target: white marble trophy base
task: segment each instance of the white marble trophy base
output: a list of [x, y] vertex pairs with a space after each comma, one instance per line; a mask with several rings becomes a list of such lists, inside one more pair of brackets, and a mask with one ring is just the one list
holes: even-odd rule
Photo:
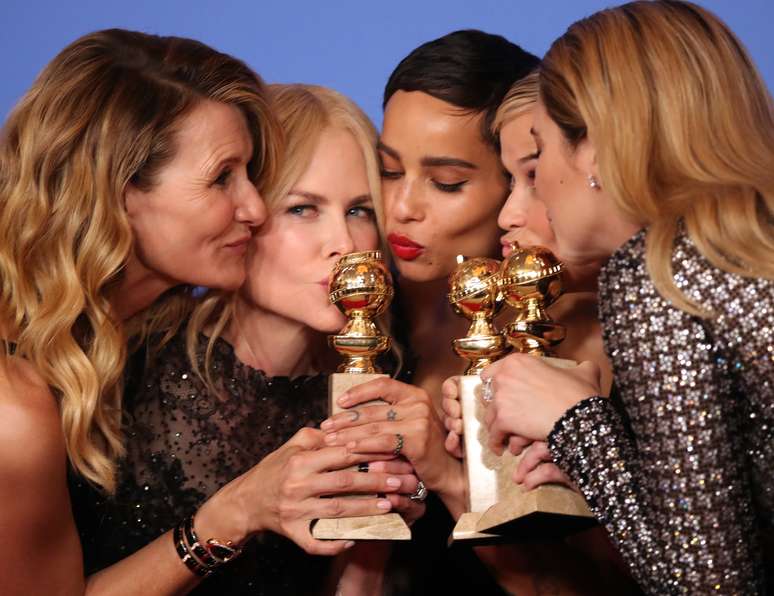
[[[411, 540], [411, 532], [409, 527], [398, 513], [388, 513], [381, 515], [346, 518], [328, 518], [316, 520], [312, 530], [313, 537], [319, 539], [374, 540]], [[363, 374], [335, 373], [330, 376], [329, 385], [329, 411], [331, 415], [335, 414], [343, 410], [336, 402], [337, 398], [350, 388], [377, 378], [389, 376], [382, 374]], [[365, 407], [369, 405], [380, 405], [386, 403], [379, 400], [375, 400], [366, 404], [362, 404], [357, 407]], [[346, 498], [363, 498], [360, 494]]]
[[[507, 451], [501, 456], [496, 455], [488, 448], [488, 433], [483, 423], [487, 404], [481, 399], [482, 384], [479, 376], [469, 375], [460, 377], [459, 398], [462, 406], [465, 468], [468, 482], [469, 511], [460, 517], [453, 531], [450, 541], [467, 540], [486, 542], [511, 542], [550, 539], [570, 534], [592, 526], [596, 523], [581, 495], [561, 485], [544, 485], [529, 491], [513, 482], [512, 476], [521, 458]], [[577, 366], [575, 361], [545, 357], [547, 363], [560, 367]]]

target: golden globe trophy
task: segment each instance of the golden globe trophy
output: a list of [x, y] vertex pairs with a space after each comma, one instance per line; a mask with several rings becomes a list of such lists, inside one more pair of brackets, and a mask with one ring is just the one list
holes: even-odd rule
[[[554, 366], [567, 368], [578, 365], [575, 361], [551, 357], [551, 348], [559, 344], [565, 337], [565, 328], [551, 319], [545, 309], [561, 296], [563, 291], [561, 277], [563, 266], [548, 249], [536, 246], [527, 248], [517, 248], [502, 263], [499, 286], [505, 301], [516, 310], [516, 318], [504, 328], [503, 335], [514, 351], [545, 358], [546, 362]], [[569, 488], [556, 484], [546, 484], [529, 491], [512, 482], [509, 490], [504, 493], [504, 498], [484, 512], [477, 521], [476, 530], [483, 533], [505, 533], [523, 539], [548, 539], [563, 536], [592, 526], [596, 523], [582, 496]], [[514, 458], [514, 465], [518, 465], [520, 457]]]
[[[344, 392], [355, 386], [386, 375], [381, 374], [374, 361], [378, 355], [389, 349], [391, 342], [390, 338], [381, 334], [373, 320], [389, 307], [393, 295], [392, 278], [382, 260], [381, 251], [365, 251], [346, 255], [339, 260], [332, 273], [329, 288], [329, 298], [349, 319], [339, 335], [328, 336], [330, 345], [346, 358], [336, 373], [331, 375], [329, 382], [329, 409], [331, 416], [343, 410], [336, 401]], [[395, 512], [381, 515], [341, 518], [318, 519], [313, 527], [312, 535], [319, 539], [409, 540], [411, 536], [410, 529], [401, 516]], [[380, 400], [374, 400], [358, 407], [386, 403]], [[353, 495], [348, 498], [362, 498], [362, 495]]]
[[484, 425], [485, 405], [481, 398], [482, 384], [479, 374], [481, 370], [504, 354], [508, 349], [505, 339], [494, 327], [493, 319], [504, 303], [499, 286], [500, 262], [494, 259], [478, 257], [469, 259], [459, 255], [457, 259], [457, 266], [449, 278], [449, 300], [455, 312], [471, 320], [471, 324], [465, 337], [453, 340], [453, 347], [456, 353], [470, 362], [466, 371], [459, 379], [459, 395], [462, 411], [464, 442], [464, 462], [467, 482], [468, 512], [461, 515], [453, 531], [452, 540], [494, 540], [495, 536], [478, 532], [477, 527], [480, 516], [501, 499], [511, 483], [514, 458], [509, 452], [500, 458], [488, 448], [488, 434]]

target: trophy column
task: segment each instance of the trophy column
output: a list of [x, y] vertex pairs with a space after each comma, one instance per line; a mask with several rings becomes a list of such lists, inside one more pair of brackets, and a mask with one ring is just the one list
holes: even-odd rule
[[[393, 296], [392, 280], [389, 272], [382, 262], [380, 251], [365, 251], [344, 256], [339, 261], [333, 271], [329, 288], [330, 300], [348, 317], [348, 322], [339, 335], [329, 336], [329, 344], [347, 359], [329, 379], [329, 409], [331, 416], [343, 410], [335, 402], [344, 392], [355, 386], [383, 376], [374, 363], [374, 359], [390, 347], [391, 339], [380, 332], [372, 320], [387, 308]], [[398, 513], [388, 513], [382, 515], [341, 518], [318, 519], [312, 529], [312, 535], [319, 539], [407, 540], [411, 538], [410, 529]], [[380, 399], [358, 406], [365, 407], [384, 403]], [[362, 495], [353, 495], [347, 498], [362, 498]]]
[[[500, 285], [505, 301], [517, 311], [516, 319], [505, 327], [503, 334], [514, 351], [545, 358], [546, 362], [554, 366], [567, 368], [577, 366], [575, 361], [550, 357], [550, 350], [565, 338], [565, 328], [549, 318], [545, 308], [554, 302], [562, 293], [561, 275], [563, 266], [550, 251], [541, 246], [515, 250], [503, 263], [500, 276]], [[477, 532], [506, 532], [527, 539], [546, 539], [566, 535], [592, 526], [596, 523], [582, 496], [565, 486], [554, 484], [547, 484], [528, 491], [512, 482], [505, 498], [485, 511], [476, 522]], [[518, 466], [519, 456], [514, 463]]]
[[492, 320], [503, 304], [502, 296], [498, 286], [500, 266], [499, 261], [487, 258], [467, 258], [457, 256], [458, 266], [449, 279], [450, 290], [449, 300], [456, 313], [464, 316], [472, 321], [466, 337], [453, 340], [453, 347], [456, 353], [471, 362], [459, 382], [459, 399], [461, 404], [464, 433], [464, 461], [467, 483], [468, 511], [460, 517], [453, 531], [452, 540], [490, 540], [497, 536], [476, 531], [480, 516], [501, 499], [509, 484], [515, 460], [509, 452], [499, 457], [488, 448], [488, 437], [484, 423], [485, 405], [481, 398], [482, 384], [479, 374], [484, 368], [507, 351], [508, 347], [502, 335], [496, 332]]

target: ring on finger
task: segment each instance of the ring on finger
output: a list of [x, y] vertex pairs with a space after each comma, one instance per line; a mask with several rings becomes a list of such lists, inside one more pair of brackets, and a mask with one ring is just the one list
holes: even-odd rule
[[427, 497], [429, 492], [425, 486], [425, 484], [420, 480], [417, 485], [415, 492], [409, 496], [409, 500], [423, 502]]
[[394, 409], [390, 408], [387, 413], [385, 418], [389, 421], [393, 421], [397, 420], [397, 413]]
[[362, 462], [358, 464], [357, 468], [358, 472], [366, 473], [369, 472], [369, 462]]
[[395, 446], [393, 452], [394, 456], [399, 456], [401, 452], [404, 445], [404, 438], [402, 434], [398, 433], [395, 434], [396, 440]]
[[492, 380], [493, 379], [489, 378], [482, 381], [482, 392], [481, 396], [484, 402], [488, 402], [492, 401], [493, 397], [492, 384]]

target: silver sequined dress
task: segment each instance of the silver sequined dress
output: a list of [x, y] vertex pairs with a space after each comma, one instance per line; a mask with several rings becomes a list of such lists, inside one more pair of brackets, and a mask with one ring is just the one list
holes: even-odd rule
[[673, 274], [678, 287], [695, 303], [715, 314], [703, 320], [677, 308], [659, 294], [649, 278], [645, 264], [645, 232], [640, 232], [613, 255], [600, 276], [600, 312], [606, 346], [624, 407], [620, 411], [609, 401], [597, 396], [580, 402], [558, 421], [548, 440], [555, 461], [581, 488], [593, 512], [608, 531], [642, 587], [651, 594], [760, 594], [772, 589], [772, 571], [765, 565], [763, 540], [774, 524], [774, 281], [751, 279], [723, 272], [708, 263], [685, 234], [678, 237], [673, 254]]

